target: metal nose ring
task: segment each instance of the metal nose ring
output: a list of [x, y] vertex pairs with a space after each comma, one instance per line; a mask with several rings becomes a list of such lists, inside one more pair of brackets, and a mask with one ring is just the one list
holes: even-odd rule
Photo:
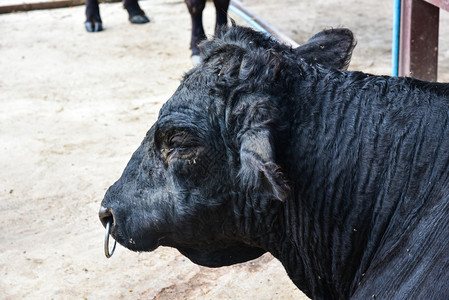
[[110, 252], [109, 247], [109, 239], [111, 227], [112, 220], [108, 220], [106, 224], [105, 238], [104, 241], [104, 248], [105, 256], [108, 258], [110, 258], [114, 253], [116, 246], [116, 242], [114, 239], [114, 244], [112, 249]]

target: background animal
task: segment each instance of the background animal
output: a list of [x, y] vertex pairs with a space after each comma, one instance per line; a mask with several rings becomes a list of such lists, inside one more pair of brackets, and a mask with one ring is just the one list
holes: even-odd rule
[[[206, 38], [202, 20], [202, 14], [207, 0], [185, 0], [188, 10], [190, 14], [192, 23], [191, 40], [190, 46], [192, 51], [192, 56], [198, 56], [199, 54], [198, 44]], [[101, 20], [98, 0], [86, 0], [86, 16], [85, 27], [88, 32], [97, 32], [103, 30], [102, 20]], [[136, 24], [144, 24], [150, 22], [144, 11], [140, 7], [137, 0], [124, 0], [123, 4], [128, 13], [130, 22]], [[227, 13], [230, 0], [213, 0], [216, 10], [216, 18], [215, 33], [217, 33], [219, 28], [227, 24]]]
[[[101, 20], [98, 0], [86, 0], [86, 16], [85, 27], [88, 32], [97, 32], [103, 30], [102, 20]], [[129, 22], [136, 24], [144, 24], [150, 22], [149, 18], [147, 17], [145, 13], [140, 7], [137, 0], [123, 0], [123, 7], [127, 10], [129, 17]]]

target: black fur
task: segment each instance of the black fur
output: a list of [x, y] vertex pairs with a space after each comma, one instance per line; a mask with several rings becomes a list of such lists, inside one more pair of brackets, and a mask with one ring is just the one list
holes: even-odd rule
[[299, 49], [291, 49], [246, 28], [232, 27], [218, 38], [201, 44], [203, 64], [187, 73], [178, 89], [161, 110], [158, 120], [133, 156], [122, 176], [108, 191], [102, 203], [114, 216], [113, 237], [131, 250], [150, 251], [161, 245], [176, 247], [194, 262], [211, 267], [217, 267], [253, 259], [268, 251], [282, 262], [294, 283], [311, 298], [322, 299], [446, 299], [449, 295], [449, 85], [338, 70], [347, 66], [354, 43], [349, 30], [328, 31], [317, 36], [328, 46], [337, 48], [321, 56], [316, 37]]

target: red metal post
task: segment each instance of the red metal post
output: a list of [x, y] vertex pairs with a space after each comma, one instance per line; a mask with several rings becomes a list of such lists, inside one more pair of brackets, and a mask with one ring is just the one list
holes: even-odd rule
[[437, 81], [438, 49], [439, 15], [439, 8], [422, 0], [402, 0], [401, 7], [401, 23], [399, 65], [399, 76], [409, 76], [425, 80], [433, 81]]

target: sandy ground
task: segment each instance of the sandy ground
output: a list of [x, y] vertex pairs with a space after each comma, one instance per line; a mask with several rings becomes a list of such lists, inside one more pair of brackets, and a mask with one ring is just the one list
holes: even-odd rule
[[[83, 27], [84, 7], [0, 15], [0, 299], [299, 299], [303, 296], [290, 281], [280, 263], [267, 254], [257, 260], [231, 267], [212, 269], [196, 266], [173, 249], [160, 248], [151, 253], [133, 253], [119, 246], [114, 256], [108, 260], [103, 255], [103, 229], [97, 217], [100, 202], [106, 190], [120, 175], [130, 157], [157, 116], [159, 108], [175, 90], [183, 73], [191, 67], [189, 50], [190, 20], [182, 0], [151, 0], [140, 3], [153, 22], [144, 26], [130, 25], [120, 3], [100, 5], [105, 31], [97, 34], [87, 34]], [[392, 1], [372, 1], [371, 5], [355, 0], [285, 0], [271, 1], [244, 0], [244, 4], [257, 14], [300, 43], [322, 28], [345, 26], [354, 30], [359, 43], [355, 51], [351, 68], [377, 74], [390, 74]], [[440, 51], [440, 81], [449, 81], [449, 42], [442, 37]], [[208, 3], [205, 13], [207, 32], [212, 32], [214, 14], [213, 5]], [[449, 23], [447, 13], [442, 13], [441, 36], [448, 37]], [[240, 25], [244, 22], [233, 16]]]

